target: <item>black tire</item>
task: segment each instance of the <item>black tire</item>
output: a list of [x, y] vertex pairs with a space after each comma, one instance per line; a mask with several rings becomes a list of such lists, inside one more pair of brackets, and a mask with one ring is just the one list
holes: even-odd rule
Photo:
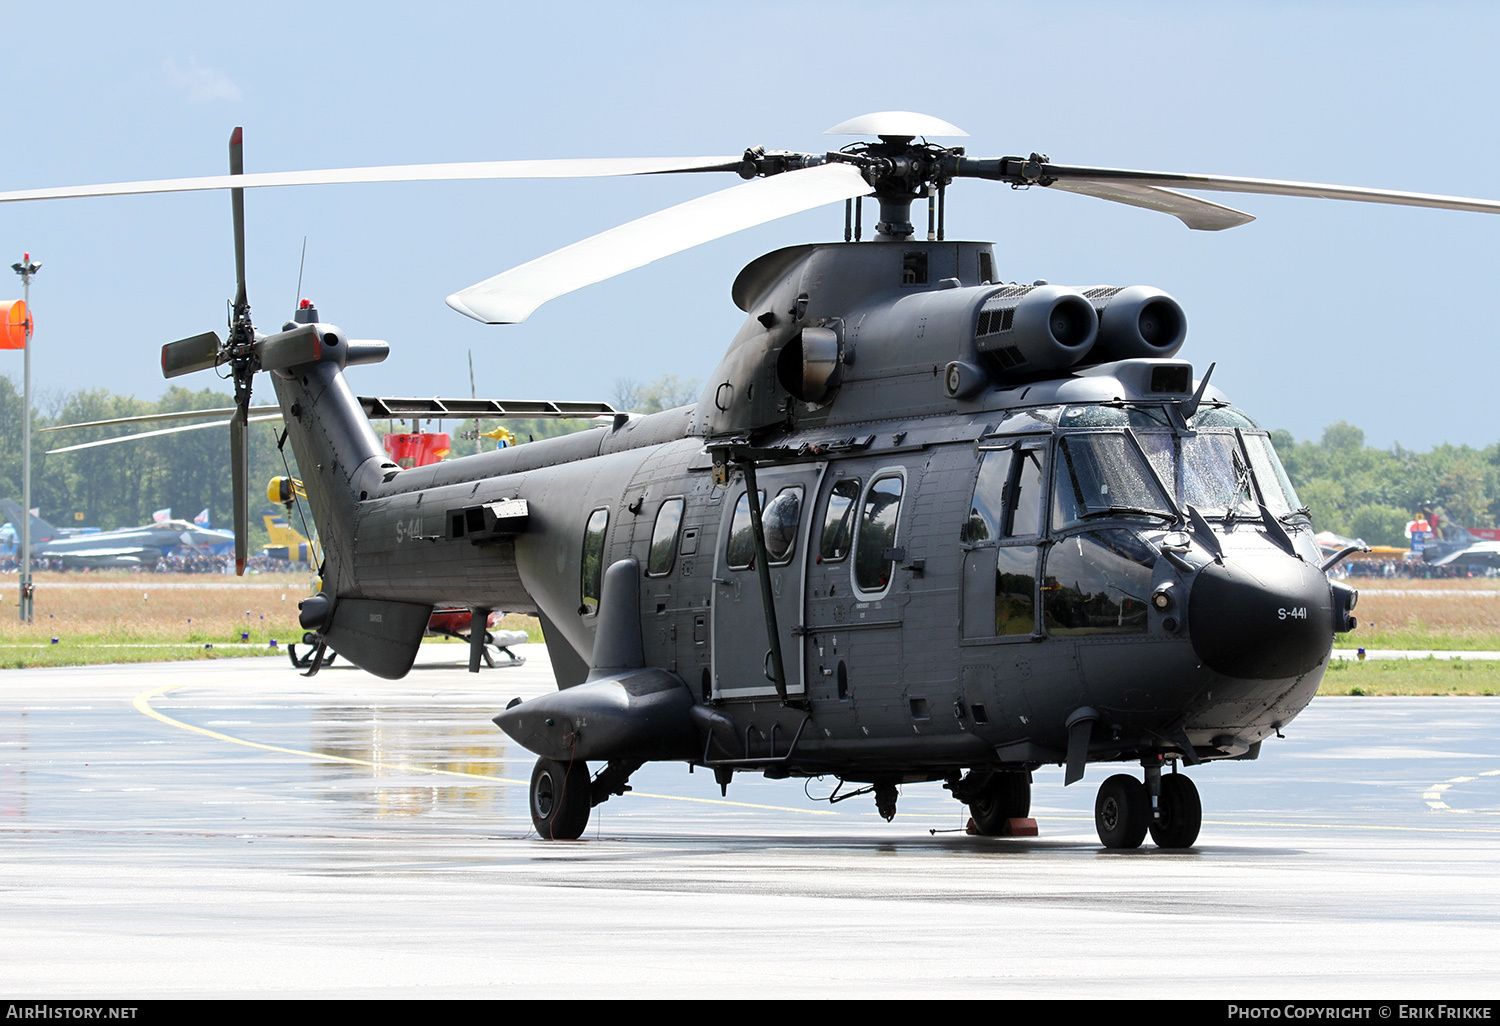
[[1158, 847], [1175, 849], [1191, 847], [1197, 839], [1201, 826], [1202, 805], [1198, 792], [1191, 779], [1183, 775], [1175, 773], [1161, 776], [1157, 820], [1150, 825], [1150, 832], [1153, 840]]
[[538, 760], [532, 774], [529, 792], [529, 803], [534, 826], [538, 834], [545, 840], [573, 840], [581, 836], [587, 825], [591, 808], [590, 776], [586, 763], [579, 761], [564, 763], [543, 758]]
[[1119, 774], [1109, 778], [1101, 785], [1096, 800], [1095, 813], [1096, 827], [1100, 840], [1108, 849], [1135, 849], [1141, 845], [1146, 835], [1151, 819], [1149, 796], [1143, 783], [1128, 775]]
[[1006, 834], [1008, 821], [1014, 818], [1024, 818], [1029, 815], [1031, 795], [1030, 775], [1024, 771], [1008, 771], [994, 773], [980, 796], [968, 804], [977, 832], [982, 835], [996, 836]]

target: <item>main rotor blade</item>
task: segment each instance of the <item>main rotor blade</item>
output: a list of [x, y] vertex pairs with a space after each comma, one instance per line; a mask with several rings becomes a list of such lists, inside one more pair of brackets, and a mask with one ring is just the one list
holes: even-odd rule
[[624, 176], [701, 171], [734, 171], [740, 166], [740, 156], [700, 156], [696, 157], [584, 158], [441, 163], [211, 176], [0, 192], [0, 202], [286, 186], [421, 181], [445, 181], [495, 179], [549, 179]]
[[[47, 450], [48, 455], [65, 453], [109, 445], [209, 428], [223, 427], [230, 424], [231, 420], [220, 420], [209, 422], [135, 433]], [[248, 423], [282, 420], [282, 415], [277, 412], [248, 417]]]
[[853, 164], [834, 162], [744, 183], [652, 214], [565, 247], [448, 296], [446, 303], [461, 313], [487, 323], [520, 323], [546, 301], [669, 255], [772, 220], [837, 201], [870, 194], [873, 190]]
[[1190, 229], [1217, 231], [1238, 226], [1255, 220], [1254, 216], [1236, 209], [1175, 191], [1123, 181], [1103, 181], [1061, 179], [1051, 184], [1051, 188], [1090, 196], [1170, 214], [1178, 218]]
[[[1500, 214], [1500, 201], [1443, 195], [1314, 183], [1224, 176], [1071, 166], [1046, 163], [1040, 165], [1042, 177], [1056, 179], [1052, 187], [1066, 187], [1063, 183], [1129, 184], [1162, 188], [1174, 188], [1221, 192], [1318, 198]], [[1070, 191], [1084, 191], [1073, 187]]]
[[[35, 429], [40, 432], [52, 432], [72, 429], [148, 423], [172, 420], [182, 420], [213, 416], [222, 417], [236, 412], [237, 407], [228, 407], [180, 411], [132, 416], [43, 427]], [[249, 407], [250, 414], [279, 413], [280, 407], [276, 405], [262, 405]]]

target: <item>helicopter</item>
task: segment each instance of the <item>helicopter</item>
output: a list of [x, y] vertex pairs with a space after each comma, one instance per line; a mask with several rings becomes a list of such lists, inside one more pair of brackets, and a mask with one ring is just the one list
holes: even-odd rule
[[[268, 371], [324, 549], [321, 592], [301, 604], [300, 623], [318, 643], [381, 678], [405, 676], [436, 607], [533, 612], [540, 621], [559, 690], [499, 711], [496, 726], [538, 757], [528, 791], [533, 826], [543, 839], [580, 838], [594, 806], [622, 792], [646, 761], [677, 761], [711, 770], [725, 794], [736, 773], [838, 780], [830, 802], [869, 793], [889, 821], [905, 784], [937, 781], [970, 810], [972, 834], [1028, 835], [1032, 773], [1057, 764], [1071, 786], [1092, 762], [1140, 767], [1106, 777], [1095, 796], [1095, 830], [1106, 849], [1192, 847], [1202, 827], [1202, 802], [1188, 772], [1207, 763], [1256, 759], [1316, 694], [1336, 635], [1354, 629], [1357, 591], [1327, 574], [1347, 550], [1325, 557], [1265, 430], [1185, 358], [1186, 312], [1157, 287], [1006, 282], [992, 243], [947, 239], [946, 189], [960, 179], [1070, 191], [1173, 215], [1193, 230], [1228, 230], [1253, 216], [1178, 190], [1301, 196], [1499, 213], [1499, 202], [1310, 183], [1063, 165], [1043, 156], [980, 158], [932, 141], [966, 134], [930, 115], [888, 110], [830, 128], [860, 141], [824, 154], [750, 148], [737, 157], [529, 161], [244, 174], [240, 130], [231, 135], [229, 176], [0, 194], [0, 201], [229, 188], [238, 286], [226, 339], [212, 331], [163, 346], [166, 377], [227, 365], [237, 386], [231, 436], [237, 512], [245, 503], [245, 430], [254, 375]], [[353, 368], [387, 358], [386, 343], [352, 339], [306, 304], [269, 336], [254, 329], [244, 281], [244, 188], [380, 180], [736, 172], [745, 182], [607, 231], [449, 295], [453, 309], [487, 323], [518, 323], [548, 299], [738, 229], [842, 200], [845, 240], [780, 248], [745, 265], [731, 292], [746, 317], [695, 404], [507, 448], [404, 469], [384, 451], [347, 379]], [[865, 196], [879, 204], [873, 238], [863, 239]], [[911, 221], [918, 200], [928, 203], [925, 237]]]

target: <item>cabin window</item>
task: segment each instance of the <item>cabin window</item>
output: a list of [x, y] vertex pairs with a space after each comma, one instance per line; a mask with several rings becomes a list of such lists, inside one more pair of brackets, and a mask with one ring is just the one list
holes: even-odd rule
[[1128, 529], [1109, 529], [1075, 535], [1059, 541], [1047, 553], [1042, 589], [1043, 619], [1049, 635], [1068, 636], [1146, 632], [1148, 624], [1147, 613], [1156, 551], [1138, 532]]
[[819, 558], [821, 562], [838, 562], [847, 557], [852, 542], [854, 515], [861, 489], [861, 482], [858, 478], [839, 480], [833, 485], [828, 498], [820, 540]]
[[767, 552], [771, 565], [784, 564], [790, 561], [795, 545], [803, 494], [803, 486], [797, 485], [783, 488], [761, 513]]
[[592, 615], [598, 612], [602, 580], [605, 538], [609, 515], [607, 509], [600, 508], [593, 511], [588, 519], [583, 540], [581, 575], [581, 594], [580, 615]]
[[895, 544], [899, 511], [903, 487], [903, 478], [892, 475], [875, 479], [866, 492], [860, 519], [856, 548], [854, 573], [856, 586], [861, 592], [875, 593], [884, 592], [889, 585], [895, 561], [890, 553]]
[[663, 576], [671, 572], [674, 565], [678, 534], [684, 508], [684, 499], [675, 498], [664, 501], [658, 512], [654, 526], [648, 558], [647, 572], [649, 576]]
[[[726, 552], [727, 564], [732, 569], [746, 569], [754, 563], [755, 547], [748, 492], [741, 494], [735, 508]], [[758, 498], [764, 503], [764, 490], [757, 490]]]

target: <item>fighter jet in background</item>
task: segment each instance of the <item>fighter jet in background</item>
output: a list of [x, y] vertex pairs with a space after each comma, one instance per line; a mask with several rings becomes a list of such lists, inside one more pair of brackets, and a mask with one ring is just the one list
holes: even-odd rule
[[[234, 536], [232, 532], [207, 528], [182, 520], [163, 520], [138, 527], [86, 534], [69, 534], [33, 514], [31, 518], [31, 554], [33, 559], [47, 558], [59, 560], [69, 568], [155, 566], [161, 559], [180, 551], [195, 553], [223, 554], [232, 551]], [[0, 507], [13, 525], [20, 525], [23, 511], [18, 502], [0, 499]]]

